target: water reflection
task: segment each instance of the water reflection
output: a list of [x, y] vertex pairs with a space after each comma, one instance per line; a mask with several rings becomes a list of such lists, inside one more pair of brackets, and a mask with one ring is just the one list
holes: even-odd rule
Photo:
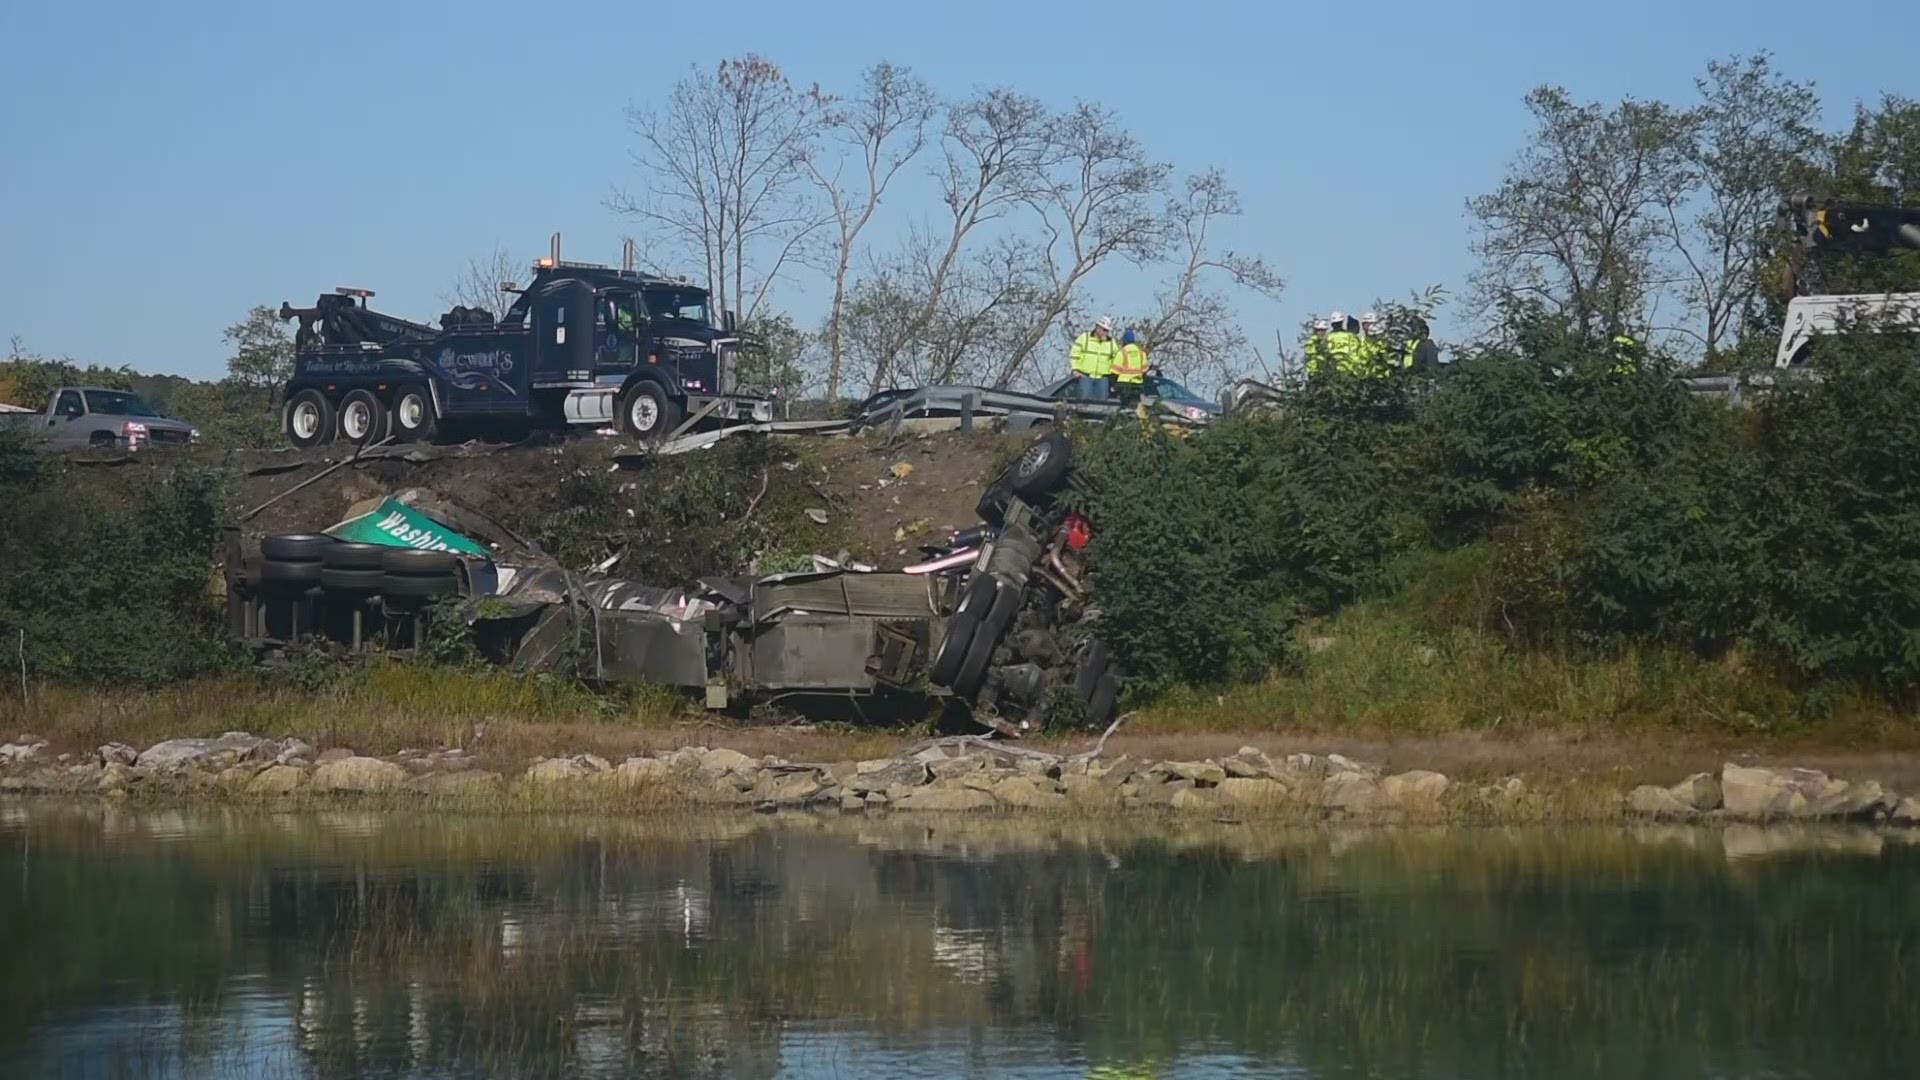
[[1920, 928], [1920, 850], [1907, 834], [1824, 830], [1282, 830], [1229, 825], [727, 816], [659, 819], [453, 819], [379, 813], [269, 814], [17, 803], [0, 813], [0, 851], [14, 870], [0, 912], [0, 1075], [463, 1076], [1086, 1075], [1097, 1067], [1128, 1075], [1905, 1076], [1920, 1044], [1920, 1014], [1907, 999]]

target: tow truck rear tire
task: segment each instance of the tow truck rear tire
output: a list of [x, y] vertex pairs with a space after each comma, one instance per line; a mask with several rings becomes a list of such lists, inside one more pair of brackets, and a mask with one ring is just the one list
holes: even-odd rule
[[676, 428], [680, 422], [679, 409], [659, 383], [646, 380], [634, 383], [622, 396], [619, 404], [618, 426], [622, 432], [644, 442], [659, 441]]
[[337, 428], [340, 441], [363, 447], [380, 441], [386, 436], [387, 408], [373, 392], [363, 389], [358, 389], [348, 393], [342, 400], [338, 414]]
[[439, 430], [438, 418], [430, 392], [424, 385], [415, 383], [400, 386], [395, 392], [391, 418], [392, 433], [397, 442], [433, 442]]
[[306, 449], [324, 445], [332, 441], [335, 433], [335, 411], [333, 405], [320, 391], [309, 389], [297, 393], [288, 401], [283, 414], [283, 430], [289, 442], [297, 448]]

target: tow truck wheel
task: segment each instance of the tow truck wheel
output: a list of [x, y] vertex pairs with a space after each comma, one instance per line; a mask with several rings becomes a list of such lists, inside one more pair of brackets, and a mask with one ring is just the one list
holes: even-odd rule
[[350, 392], [342, 401], [338, 416], [338, 437], [343, 441], [357, 445], [365, 445], [381, 440], [385, 435], [387, 411], [383, 403], [372, 392], [363, 389]]
[[432, 441], [437, 433], [438, 420], [430, 393], [422, 384], [407, 384], [396, 390], [392, 412], [392, 426], [395, 439], [400, 442]]
[[631, 386], [620, 400], [619, 425], [624, 433], [643, 441], [654, 441], [663, 437], [677, 426], [679, 421], [678, 411], [660, 384], [649, 381], [640, 381]]
[[283, 425], [285, 435], [295, 447], [304, 449], [323, 445], [332, 441], [334, 434], [334, 410], [331, 403], [317, 390], [304, 390], [293, 396], [286, 406]]

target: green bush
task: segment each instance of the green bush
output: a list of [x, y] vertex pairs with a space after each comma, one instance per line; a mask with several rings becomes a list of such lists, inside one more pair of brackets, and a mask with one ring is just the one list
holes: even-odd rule
[[0, 561], [9, 571], [0, 582], [0, 634], [15, 642], [23, 632], [28, 670], [41, 678], [98, 683], [159, 684], [216, 669], [229, 662], [218, 602], [212, 591], [213, 555], [226, 509], [227, 477], [215, 470], [184, 465], [122, 506], [94, 494], [81, 476], [27, 444], [21, 435], [0, 428]]

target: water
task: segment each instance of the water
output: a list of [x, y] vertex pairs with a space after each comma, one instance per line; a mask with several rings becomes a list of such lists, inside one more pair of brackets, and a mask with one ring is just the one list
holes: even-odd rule
[[1913, 996], [1920, 941], [1920, 845], [1894, 833], [1753, 830], [1285, 830], [1211, 824], [1072, 825], [1025, 819], [487, 819], [363, 813], [184, 812], [0, 802], [0, 1076], [845, 1076], [1860, 1077], [1917, 1075], [1920, 1005]]

